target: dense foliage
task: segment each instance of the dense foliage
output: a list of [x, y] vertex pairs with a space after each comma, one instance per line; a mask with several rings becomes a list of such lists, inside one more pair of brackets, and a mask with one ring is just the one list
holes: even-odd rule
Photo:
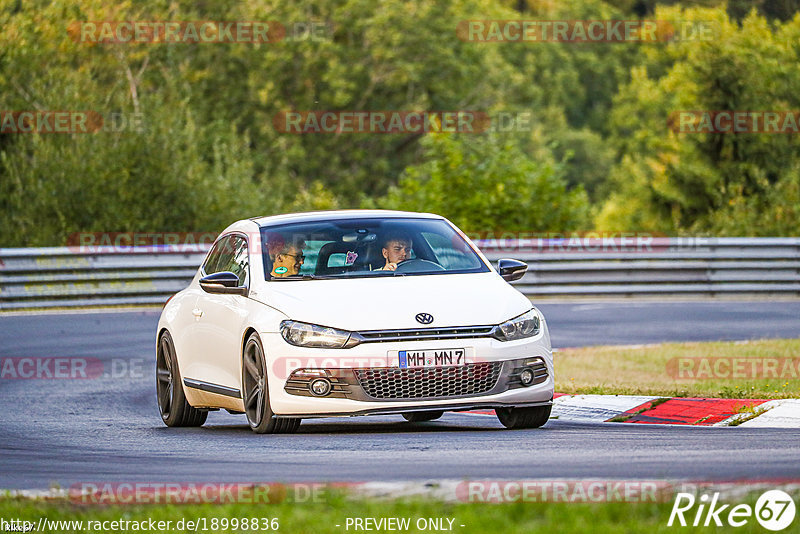
[[[51, 134], [0, 133], [0, 246], [56, 246], [78, 231], [218, 231], [234, 220], [255, 215], [312, 209], [371, 207], [441, 212], [468, 231], [638, 231], [732, 235], [797, 235], [800, 231], [800, 160], [797, 133], [686, 134], [669, 130], [669, 115], [678, 110], [800, 111], [800, 19], [797, 2], [751, 0], [688, 2], [645, 0], [456, 0], [451, 2], [338, 0], [280, 2], [273, 0], [195, 2], [171, 0], [124, 1], [0, 0], [0, 111], [83, 110], [103, 113], [107, 126], [92, 133]], [[692, 22], [711, 28], [711, 38], [648, 43], [480, 43], [461, 39], [456, 30], [460, 21], [531, 19], [557, 20], [660, 20], [681, 28]], [[278, 113], [289, 111], [478, 110], [496, 118], [505, 113], [529, 118], [523, 126], [479, 133], [362, 133], [284, 134], [273, 124]], [[288, 30], [285, 39], [268, 43], [94, 43], [81, 41], [75, 24], [84, 21], [279, 21]], [[128, 124], [109, 128], [115, 113]]]

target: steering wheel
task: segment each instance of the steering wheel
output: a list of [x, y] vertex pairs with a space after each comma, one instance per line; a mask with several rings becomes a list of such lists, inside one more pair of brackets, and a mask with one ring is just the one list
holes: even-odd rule
[[407, 259], [397, 263], [397, 266], [394, 272], [399, 272], [403, 273], [421, 271], [423, 272], [428, 271], [444, 271], [445, 269], [440, 265], [432, 261], [416, 258]]

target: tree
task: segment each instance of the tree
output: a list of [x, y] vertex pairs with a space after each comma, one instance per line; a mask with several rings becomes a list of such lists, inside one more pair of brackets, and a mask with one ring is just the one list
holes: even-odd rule
[[[602, 230], [654, 230], [675, 232], [710, 233], [735, 231], [741, 235], [756, 235], [781, 228], [786, 232], [792, 224], [774, 224], [773, 215], [784, 202], [773, 193], [778, 190], [790, 193], [797, 188], [798, 149], [800, 145], [797, 134], [737, 133], [677, 133], [669, 129], [669, 114], [682, 110], [779, 111], [799, 109], [800, 101], [796, 89], [800, 84], [800, 74], [795, 67], [799, 52], [792, 44], [800, 35], [800, 17], [774, 28], [762, 17], [753, 13], [739, 25], [729, 20], [723, 10], [683, 10], [672, 8], [657, 11], [658, 20], [712, 20], [716, 36], [709, 41], [674, 43], [662, 49], [652, 49], [647, 60], [657, 66], [653, 77], [645, 67], [635, 68], [631, 83], [622, 89], [615, 101], [612, 138], [619, 151], [620, 162], [611, 173], [614, 191], [595, 222]], [[747, 218], [751, 224], [746, 227], [730, 219], [740, 217], [745, 209], [754, 210], [757, 216]], [[663, 68], [671, 60], [672, 66]]]
[[423, 138], [424, 158], [422, 163], [407, 168], [396, 187], [391, 188], [387, 195], [376, 203], [382, 208], [436, 212], [445, 216], [466, 231], [476, 232], [531, 231], [537, 232], [552, 231], [562, 232], [580, 228], [587, 218], [588, 204], [585, 192], [579, 187], [571, 191], [567, 190], [562, 168], [551, 161], [535, 161], [521, 152], [514, 141], [495, 134], [485, 134], [470, 138], [465, 135], [434, 134]]

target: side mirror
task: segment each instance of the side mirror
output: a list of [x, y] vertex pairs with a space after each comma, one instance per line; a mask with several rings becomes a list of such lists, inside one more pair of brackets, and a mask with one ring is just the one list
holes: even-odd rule
[[498, 272], [503, 279], [509, 282], [517, 280], [523, 277], [529, 267], [526, 263], [512, 259], [500, 259], [498, 262]]
[[208, 293], [223, 294], [232, 294], [246, 296], [248, 291], [248, 287], [239, 285], [239, 279], [237, 275], [228, 271], [224, 271], [205, 276], [200, 279], [199, 283], [202, 289]]

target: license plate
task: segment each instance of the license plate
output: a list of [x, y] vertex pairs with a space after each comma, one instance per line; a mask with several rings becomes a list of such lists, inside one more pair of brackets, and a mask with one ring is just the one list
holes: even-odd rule
[[466, 365], [466, 353], [465, 349], [438, 349], [436, 350], [425, 350], [399, 351], [398, 355], [400, 368], [435, 367]]

